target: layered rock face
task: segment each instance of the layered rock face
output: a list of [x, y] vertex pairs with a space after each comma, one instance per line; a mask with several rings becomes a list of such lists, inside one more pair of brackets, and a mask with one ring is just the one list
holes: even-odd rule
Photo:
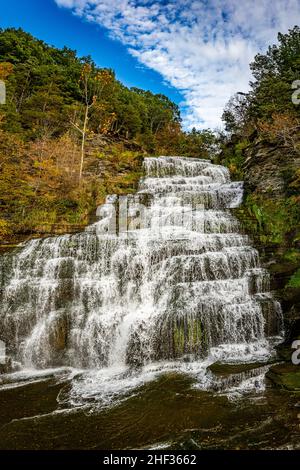
[[300, 238], [299, 215], [300, 211], [299, 198], [299, 174], [300, 169], [299, 138], [299, 132], [290, 135], [288, 142], [278, 138], [273, 141], [255, 138], [245, 150], [243, 167], [246, 193], [257, 205], [262, 214], [266, 214], [267, 224], [262, 217], [259, 237], [256, 233], [252, 234], [258, 248], [264, 256], [264, 265], [270, 269], [271, 275], [271, 286], [282, 304], [286, 325], [286, 344], [290, 348], [291, 340], [300, 337], [300, 285], [290, 284], [289, 282], [294, 273], [300, 269]]

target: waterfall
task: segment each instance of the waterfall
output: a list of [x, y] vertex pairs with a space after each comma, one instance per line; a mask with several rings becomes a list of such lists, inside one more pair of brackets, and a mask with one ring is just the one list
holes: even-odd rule
[[9, 355], [24, 367], [46, 368], [60, 366], [99, 369], [118, 366], [137, 367], [159, 361], [202, 361], [213, 353], [224, 359], [242, 358], [241, 347], [245, 358], [255, 359], [261, 348], [268, 348], [282, 329], [281, 308], [269, 292], [269, 274], [260, 266], [258, 252], [251, 247], [248, 237], [241, 232], [238, 221], [229, 210], [241, 204], [244, 186], [239, 182], [231, 182], [228, 170], [207, 160], [178, 157], [145, 158], [145, 175], [136, 194], [126, 197], [109, 196], [104, 205], [97, 209], [98, 221], [82, 233], [32, 240], [19, 247], [14, 253], [3, 255], [0, 259], [0, 339], [5, 342]]

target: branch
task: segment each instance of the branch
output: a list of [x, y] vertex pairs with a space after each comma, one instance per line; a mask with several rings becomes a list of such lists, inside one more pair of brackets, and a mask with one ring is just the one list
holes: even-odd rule
[[75, 123], [71, 121], [70, 120], [71, 125], [83, 135], [84, 134], [83, 130], [79, 128], [79, 126]]

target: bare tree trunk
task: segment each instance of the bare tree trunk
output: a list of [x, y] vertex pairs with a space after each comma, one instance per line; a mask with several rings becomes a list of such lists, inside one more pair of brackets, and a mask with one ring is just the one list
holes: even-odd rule
[[25, 96], [26, 88], [28, 85], [30, 81], [30, 75], [31, 71], [29, 69], [27, 76], [26, 75], [26, 80], [24, 85], [22, 89], [21, 95], [19, 99], [18, 103], [16, 103], [16, 111], [19, 112], [20, 112], [23, 102]]
[[85, 113], [84, 124], [82, 132], [81, 152], [81, 159], [79, 176], [79, 180], [81, 180], [83, 171], [83, 167], [85, 152], [86, 133], [87, 129], [88, 117], [89, 107], [87, 103]]

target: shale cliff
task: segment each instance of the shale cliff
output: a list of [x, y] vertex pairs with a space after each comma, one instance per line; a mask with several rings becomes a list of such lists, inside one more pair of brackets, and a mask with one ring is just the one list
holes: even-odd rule
[[300, 28], [296, 26], [285, 34], [279, 33], [276, 44], [270, 46], [265, 54], [257, 54], [250, 66], [253, 78], [248, 93], [239, 92], [231, 98], [224, 110], [223, 119], [225, 126], [225, 133], [220, 136], [221, 151], [217, 161], [228, 166], [234, 178], [245, 181], [244, 204], [236, 213], [242, 222], [247, 233], [251, 234], [255, 245], [260, 251], [262, 260], [272, 276], [272, 288], [282, 304], [286, 325], [286, 342], [289, 347], [286, 355], [291, 358], [291, 340], [300, 336], [299, 322], [300, 318], [300, 136], [300, 90], [296, 88], [300, 77]]
[[[291, 356], [291, 341], [300, 337], [300, 200], [299, 196], [300, 178], [300, 155], [298, 148], [300, 140], [298, 130], [292, 135], [294, 147], [280, 139], [271, 139], [254, 132], [246, 144], [235, 135], [226, 143], [219, 158], [219, 162], [226, 162], [233, 174], [243, 175], [245, 189], [243, 205], [235, 212], [242, 223], [246, 232], [251, 235], [255, 246], [259, 250], [264, 265], [271, 274], [271, 287], [283, 308], [286, 330], [285, 349], [281, 348], [280, 352], [287, 360]], [[233, 160], [228, 161], [228, 155], [233, 155]]]

